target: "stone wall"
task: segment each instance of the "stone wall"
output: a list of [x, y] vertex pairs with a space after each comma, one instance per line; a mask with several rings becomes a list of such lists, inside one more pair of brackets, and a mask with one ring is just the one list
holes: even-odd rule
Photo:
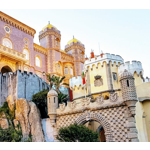
[[17, 72], [11, 73], [6, 73], [2, 75], [2, 73], [0, 73], [0, 107], [4, 103], [9, 95], [11, 95], [13, 101], [20, 98], [24, 98], [28, 100], [32, 100], [32, 95], [33, 95], [43, 90], [44, 89], [49, 89], [49, 85], [42, 79], [35, 74], [31, 73], [32, 72], [27, 73], [26, 71], [22, 72], [19, 70], [15, 71]]

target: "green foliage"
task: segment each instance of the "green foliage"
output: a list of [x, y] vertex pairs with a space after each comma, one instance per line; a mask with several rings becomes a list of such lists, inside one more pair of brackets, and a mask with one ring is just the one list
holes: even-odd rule
[[[41, 117], [42, 118], [48, 118], [47, 112], [48, 114], [47, 109], [47, 98], [48, 90], [44, 90], [40, 92], [35, 94], [32, 96], [32, 100], [36, 105], [40, 111]], [[67, 95], [62, 94], [64, 93], [59, 92], [58, 95], [58, 101], [59, 103], [63, 103], [64, 101], [67, 97]]]
[[[16, 109], [14, 106], [13, 110], [10, 110], [7, 102], [8, 101], [4, 102], [3, 106], [1, 107], [0, 108], [0, 118], [6, 118], [8, 120], [9, 126], [8, 128], [4, 129], [3, 130], [0, 125], [0, 129], [0, 142], [21, 142], [22, 136], [23, 138], [21, 126], [19, 125], [18, 124], [15, 128], [13, 121], [15, 118], [15, 109]], [[29, 136], [28, 142], [32, 142], [31, 136]]]
[[62, 142], [78, 142], [76, 141], [81, 142], [97, 142], [98, 140], [98, 133], [96, 132], [94, 132], [86, 127], [87, 126], [74, 124], [67, 127], [61, 128], [60, 129], [58, 133], [57, 139]]
[[36, 103], [37, 105], [46, 106], [47, 104], [47, 96], [48, 90], [45, 90], [44, 88], [44, 90], [37, 93], [32, 96], [32, 101]]
[[6, 103], [5, 101], [2, 107], [0, 107], [0, 117], [2, 117], [4, 115], [7, 119], [9, 123], [9, 125], [13, 125], [13, 121], [15, 118], [15, 106], [12, 111], [11, 109], [10, 111], [8, 104], [7, 100]]
[[0, 142], [20, 142], [23, 136], [22, 135], [22, 131], [20, 125], [17, 126], [16, 129], [11, 125], [6, 129], [2, 129], [0, 126]]
[[59, 103], [63, 103], [64, 101], [67, 97], [68, 96], [60, 92], [58, 94], [58, 101]]
[[65, 83], [63, 83], [63, 81], [65, 78], [65, 76], [61, 77], [53, 75], [51, 76], [49, 73], [47, 76], [47, 80], [48, 80], [50, 84], [50, 88], [53, 88], [51, 87], [55, 88], [55, 89], [59, 94], [60, 90], [59, 92], [59, 88], [61, 85], [65, 85], [69, 86], [69, 84]]
[[45, 90], [44, 88], [44, 90], [37, 93], [32, 96], [32, 100], [36, 105], [40, 111], [41, 117], [44, 118], [48, 118], [47, 111], [47, 96], [48, 90]]

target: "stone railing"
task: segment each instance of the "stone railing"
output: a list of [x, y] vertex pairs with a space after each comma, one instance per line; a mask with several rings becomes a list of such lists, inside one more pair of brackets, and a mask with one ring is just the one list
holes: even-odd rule
[[74, 113], [80, 113], [84, 111], [85, 110], [89, 110], [93, 111], [95, 110], [107, 108], [114, 107], [122, 105], [125, 105], [123, 99], [120, 97], [118, 97], [117, 93], [112, 93], [111, 95], [110, 93], [110, 98], [108, 100], [104, 100], [104, 97], [101, 95], [97, 96], [95, 102], [91, 102], [91, 98], [90, 97], [84, 98], [78, 102], [75, 101], [71, 102], [67, 102], [67, 106], [65, 106], [65, 103], [61, 104], [59, 104], [59, 108], [57, 109], [57, 113], [58, 117], [60, 115], [66, 115]]
[[0, 45], [0, 54], [11, 57], [13, 59], [20, 61], [27, 62], [25, 55], [26, 57], [26, 55], [15, 50], [9, 48], [2, 45]]

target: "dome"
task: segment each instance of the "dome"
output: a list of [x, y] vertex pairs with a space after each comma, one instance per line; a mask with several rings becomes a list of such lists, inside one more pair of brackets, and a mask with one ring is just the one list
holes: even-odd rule
[[133, 77], [132, 73], [128, 72], [129, 71], [125, 69], [124, 71], [120, 76], [120, 80], [124, 79], [125, 78], [133, 78]]
[[68, 42], [67, 45], [69, 45], [74, 42], [75, 43], [80, 42], [78, 43], [82, 44], [80, 41], [74, 38]]
[[58, 98], [58, 94], [55, 90], [51, 89], [48, 93], [48, 97], [53, 96], [57, 96]]
[[54, 30], [58, 30], [56, 27], [51, 24], [49, 24], [43, 28], [42, 31], [43, 31], [47, 28], [51, 29], [52, 27], [56, 29]]

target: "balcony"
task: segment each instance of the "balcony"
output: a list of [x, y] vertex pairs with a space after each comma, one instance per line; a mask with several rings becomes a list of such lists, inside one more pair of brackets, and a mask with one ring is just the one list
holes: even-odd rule
[[26, 55], [24, 54], [9, 48], [2, 45], [0, 45], [0, 54], [2, 54], [3, 55], [11, 58], [18, 61], [23, 61], [25, 63], [29, 60], [26, 60]]

